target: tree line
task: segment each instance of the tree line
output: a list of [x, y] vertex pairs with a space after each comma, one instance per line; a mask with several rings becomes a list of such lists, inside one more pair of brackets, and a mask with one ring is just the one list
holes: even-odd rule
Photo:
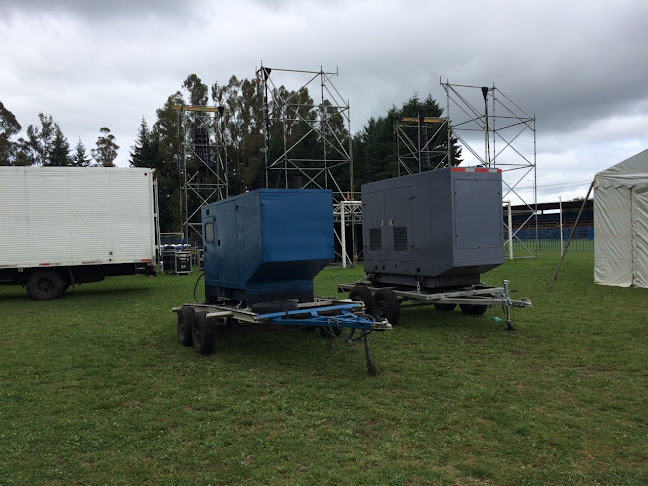
[[20, 137], [16, 140], [12, 140], [23, 128], [13, 115], [0, 100], [0, 165], [33, 166], [75, 166], [79, 167], [94, 166], [114, 167], [114, 161], [117, 156], [117, 152], [120, 147], [116, 144], [114, 135], [110, 133], [110, 129], [105, 127], [100, 129], [100, 134], [96, 142], [96, 148], [91, 149], [89, 157], [84, 145], [80, 139], [72, 151], [66, 136], [50, 114], [38, 113], [39, 125], [29, 125], [26, 130], [26, 137]]
[[[287, 147], [291, 147], [291, 158], [307, 162], [327, 144], [322, 135], [311, 128], [325, 120], [328, 132], [326, 136], [343, 147], [352, 146], [355, 192], [365, 183], [396, 176], [398, 172], [394, 126], [404, 117], [442, 117], [443, 110], [429, 94], [424, 100], [414, 95], [399, 107], [393, 105], [384, 116], [369, 119], [361, 130], [352, 135], [348, 131], [341, 115], [334, 110], [328, 100], [315, 104], [306, 87], [291, 92], [283, 86], [277, 88], [282, 99], [290, 99], [293, 113], [286, 113], [286, 107], [267, 105], [268, 118], [264, 118], [264, 100], [259, 79], [242, 79], [232, 76], [226, 84], [206, 84], [195, 74], [191, 74], [156, 112], [156, 119], [152, 125], [142, 118], [129, 159], [130, 166], [155, 168], [158, 183], [160, 224], [162, 232], [178, 232], [182, 216], [180, 211], [182, 155], [183, 143], [191, 143], [179, 129], [179, 115], [174, 105], [196, 105], [224, 107], [217, 121], [221, 125], [229, 178], [228, 194], [232, 195], [261, 187], [281, 187], [283, 182], [276, 172], [265, 179], [265, 156], [271, 161], [281, 157]], [[50, 115], [39, 114], [39, 126], [28, 126], [25, 137], [14, 139], [22, 129], [11, 112], [0, 103], [0, 165], [87, 166], [113, 166], [119, 148], [108, 128], [102, 128], [89, 158], [80, 138], [74, 150], [70, 149], [68, 141]], [[339, 191], [351, 191], [348, 164], [339, 164]], [[456, 140], [452, 139], [451, 164], [455, 165], [461, 161], [461, 153]], [[200, 163], [195, 155], [186, 158], [187, 170], [200, 170]], [[436, 142], [437, 149], [447, 147], [447, 136]], [[312, 177], [324, 178], [324, 173]], [[268, 153], [263, 152], [268, 144]]]

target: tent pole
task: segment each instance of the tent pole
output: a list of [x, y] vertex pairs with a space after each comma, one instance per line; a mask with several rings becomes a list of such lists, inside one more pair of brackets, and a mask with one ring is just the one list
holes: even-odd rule
[[588, 200], [594, 185], [594, 179], [589, 188], [579, 212], [573, 227], [566, 244], [559, 263], [557, 268], [552, 279], [547, 288], [547, 292], [550, 292], [556, 279], [561, 266], [563, 262], [578, 223], [585, 206]]
[[560, 214], [559, 221], [561, 252], [561, 256], [564, 252], [564, 247], [563, 226], [563, 213], [561, 196], [559, 196], [559, 204], [560, 210], [559, 208]]

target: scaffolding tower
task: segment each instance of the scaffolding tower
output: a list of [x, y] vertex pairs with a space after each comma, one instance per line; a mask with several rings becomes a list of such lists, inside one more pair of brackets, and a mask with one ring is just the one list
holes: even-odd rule
[[[339, 72], [312, 71], [274, 68], [261, 65], [256, 74], [263, 98], [265, 182], [266, 187], [297, 187], [307, 189], [329, 189], [333, 192], [334, 220], [341, 228], [334, 233], [342, 250], [338, 253], [343, 265], [352, 264], [356, 259], [356, 252], [352, 258], [346, 250], [346, 223], [350, 223], [352, 244], [355, 250], [355, 226], [358, 222], [357, 214], [361, 203], [354, 200], [352, 151], [351, 146], [350, 109], [349, 102], [344, 100], [332, 81]], [[304, 99], [307, 91], [310, 97]]]
[[202, 242], [202, 229], [200, 209], [202, 205], [228, 198], [228, 174], [227, 155], [224, 139], [223, 113], [224, 107], [214, 107], [198, 105], [173, 105], [173, 109], [179, 111], [179, 135], [182, 159], [179, 165], [181, 186], [180, 207], [182, 239], [187, 242]]
[[[510, 200], [515, 199], [517, 204], [525, 208], [516, 215], [521, 219], [514, 223], [510, 217], [505, 225], [508, 235], [507, 242], [510, 258], [537, 257], [538, 243], [536, 148], [536, 135], [535, 116], [529, 114], [493, 85], [492, 87], [455, 84], [440, 81], [447, 97], [446, 116], [453, 121], [447, 125], [448, 138], [454, 137], [463, 146], [462, 154], [469, 164], [502, 169], [503, 183], [502, 199], [504, 203], [510, 205]], [[514, 257], [513, 248], [517, 253]]]
[[400, 121], [395, 122], [394, 127], [396, 138], [398, 166], [398, 176], [441, 168], [450, 165], [452, 146], [452, 141], [448, 142], [448, 118], [430, 117], [420, 115], [416, 117], [405, 117]]

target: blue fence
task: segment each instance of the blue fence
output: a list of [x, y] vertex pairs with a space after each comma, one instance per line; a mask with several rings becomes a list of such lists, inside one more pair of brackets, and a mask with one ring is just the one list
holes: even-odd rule
[[[517, 231], [514, 235], [513, 246], [514, 252], [543, 251], [551, 250], [560, 251], [561, 247], [560, 240], [560, 228], [552, 228], [538, 229], [538, 234], [537, 243], [535, 236], [535, 229], [528, 229], [524, 228]], [[577, 227], [572, 238], [568, 251], [593, 251], [594, 247], [594, 232], [593, 228], [583, 227]], [[563, 241], [566, 246], [572, 228], [563, 228]], [[508, 246], [508, 232], [505, 236], [505, 242]]]

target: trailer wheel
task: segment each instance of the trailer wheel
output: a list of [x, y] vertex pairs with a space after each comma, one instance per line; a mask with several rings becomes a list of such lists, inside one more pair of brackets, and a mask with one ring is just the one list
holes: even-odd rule
[[386, 318], [388, 322], [392, 325], [398, 324], [400, 315], [400, 304], [396, 295], [391, 289], [380, 289], [374, 293], [372, 301], [372, 308], [374, 317], [378, 319]]
[[366, 285], [358, 284], [351, 289], [349, 294], [349, 298], [353, 301], [362, 301], [365, 306], [365, 312], [371, 315], [372, 307], [372, 299], [373, 297], [370, 289]]
[[456, 304], [434, 304], [434, 306], [437, 310], [442, 311], [452, 311], [456, 308]]
[[199, 312], [195, 314], [195, 318], [191, 327], [193, 344], [197, 352], [206, 355], [213, 354], [215, 343], [215, 332], [213, 324], [206, 318], [207, 312]]
[[461, 311], [468, 315], [472, 315], [477, 316], [483, 315], [486, 311], [488, 307], [487, 305], [469, 304], [460, 304]]
[[26, 287], [28, 295], [33, 300], [45, 301], [59, 298], [63, 295], [64, 289], [64, 283], [63, 279], [59, 273], [53, 270], [40, 270], [34, 272], [28, 277]]
[[193, 341], [192, 338], [192, 329], [195, 318], [195, 312], [194, 307], [183, 305], [177, 313], [177, 335], [179, 343], [184, 346], [191, 346]]

